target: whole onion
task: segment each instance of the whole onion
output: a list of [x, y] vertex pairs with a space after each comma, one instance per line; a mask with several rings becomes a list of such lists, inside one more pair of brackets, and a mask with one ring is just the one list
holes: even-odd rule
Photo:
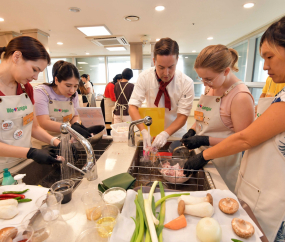
[[203, 218], [198, 222], [196, 229], [196, 234], [198, 238], [201, 242], [220, 242], [222, 238], [222, 232], [221, 228], [219, 224], [215, 219], [207, 217]]

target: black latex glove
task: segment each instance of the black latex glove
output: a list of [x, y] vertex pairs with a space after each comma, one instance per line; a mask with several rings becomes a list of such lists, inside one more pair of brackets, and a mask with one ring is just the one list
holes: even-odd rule
[[[65, 155], [61, 155], [61, 143], [60, 143], [56, 146], [46, 146], [41, 149], [43, 149], [47, 150], [49, 153], [51, 155], [56, 157], [56, 155], [61, 156], [65, 157], [63, 156]], [[68, 144], [70, 145], [72, 154], [75, 161], [79, 160], [78, 159], [78, 155], [77, 150], [73, 144], [72, 143]]]
[[95, 135], [99, 133], [105, 129], [105, 126], [99, 125], [94, 125], [96, 126], [92, 126], [86, 129], [91, 133], [93, 133], [93, 135]]
[[203, 156], [203, 150], [202, 152], [194, 156], [190, 157], [184, 165], [184, 174], [185, 174], [187, 178], [192, 172], [188, 170], [198, 170], [205, 166], [209, 161], [210, 160], [205, 160]]
[[35, 161], [40, 164], [48, 164], [50, 165], [55, 163], [59, 164], [62, 162], [60, 161], [55, 159], [56, 157], [56, 155], [52, 153], [50, 153], [46, 150], [43, 150], [34, 148], [30, 148], [30, 149], [27, 154], [27, 158], [29, 159], [33, 159]]
[[91, 137], [91, 134], [87, 128], [80, 124], [76, 122], [77, 123], [72, 124], [71, 128], [73, 129], [80, 134], [85, 138], [87, 138]]
[[189, 129], [187, 133], [183, 135], [182, 139], [186, 139], [195, 135], [196, 133], [196, 131], [195, 130], [191, 128], [192, 129]]
[[181, 140], [184, 145], [189, 149], [193, 149], [198, 148], [202, 146], [207, 146], [211, 145], [209, 143], [209, 136], [202, 136], [196, 135], [191, 137], [190, 137], [186, 139], [183, 139]]

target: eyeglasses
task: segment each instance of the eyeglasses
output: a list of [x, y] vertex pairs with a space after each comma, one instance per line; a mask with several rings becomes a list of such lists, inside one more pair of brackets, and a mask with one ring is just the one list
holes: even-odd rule
[[198, 75], [196, 78], [197, 80], [209, 85], [212, 85], [215, 79], [217, 79], [217, 77], [221, 76], [219, 75], [223, 73], [221, 73], [219, 74], [211, 81], [207, 81], [202, 78], [201, 79]]

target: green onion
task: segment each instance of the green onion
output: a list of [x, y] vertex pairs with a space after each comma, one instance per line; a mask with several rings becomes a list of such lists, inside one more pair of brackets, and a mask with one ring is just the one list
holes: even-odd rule
[[139, 217], [139, 230], [138, 235], [135, 242], [141, 242], [142, 238], [144, 234], [144, 221], [142, 211], [138, 202], [136, 198], [135, 202], [136, 206], [137, 211], [138, 209]]
[[[162, 235], [162, 231], [164, 227], [164, 223], [166, 208], [166, 202], [164, 202], [166, 201], [162, 202], [160, 210], [159, 219], [159, 223], [158, 227], [156, 231], [158, 236], [159, 236], [159, 242], [162, 242], [163, 240]], [[162, 183], [160, 180], [159, 185], [161, 194], [161, 198], [165, 197], [164, 189], [162, 185]]]
[[178, 197], [182, 195], [190, 195], [190, 193], [181, 193], [179, 194], [172, 194], [164, 197], [159, 200], [155, 203], [155, 207], [159, 206], [162, 202], [169, 198]]

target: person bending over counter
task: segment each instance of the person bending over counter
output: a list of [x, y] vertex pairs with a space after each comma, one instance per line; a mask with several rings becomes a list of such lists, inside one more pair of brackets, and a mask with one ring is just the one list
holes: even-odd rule
[[34, 99], [32, 86], [29, 82], [37, 80], [39, 73], [45, 69], [50, 62], [50, 57], [43, 45], [37, 40], [31, 37], [25, 36], [13, 38], [6, 47], [0, 48], [0, 56], [2, 56], [2, 61], [0, 65], [0, 116], [1, 120], [0, 139], [0, 172], [5, 168], [10, 168], [27, 158], [32, 159], [41, 164], [47, 164], [60, 163], [54, 154], [50, 154], [46, 151], [33, 148], [30, 148], [31, 140], [31, 136], [43, 142], [50, 143], [56, 147], [61, 141], [55, 139], [43, 129], [39, 126], [36, 117], [34, 120], [33, 109]]
[[[206, 87], [205, 95], [201, 96], [194, 114], [196, 121], [190, 130], [183, 136], [182, 141], [188, 149], [196, 149], [200, 152], [210, 146], [215, 145], [227, 137], [248, 127], [254, 120], [254, 100], [249, 90], [244, 83], [235, 76], [234, 72], [238, 70], [237, 64], [238, 58], [238, 54], [236, 50], [230, 49], [223, 45], [212, 45], [203, 49], [197, 57], [194, 66], [195, 70], [199, 76], [201, 81]], [[241, 157], [241, 153], [213, 160], [213, 163], [230, 190], [234, 192], [240, 166]]]
[[[250, 125], [245, 129], [230, 136], [215, 146], [205, 150], [199, 154], [188, 159], [184, 168], [197, 170], [204, 166], [210, 160], [235, 154], [242, 151], [246, 150], [242, 160], [235, 190], [236, 196], [246, 202], [250, 207], [265, 233], [269, 241], [284, 241], [285, 235], [285, 140], [285, 87], [276, 96], [270, 106]], [[285, 83], [285, 16], [282, 19], [272, 24], [261, 37], [260, 46], [260, 53], [264, 61], [263, 69], [268, 71], [268, 75], [272, 78], [275, 83]], [[224, 160], [225, 164], [228, 161]]]
[[53, 82], [49, 84], [47, 83], [40, 85], [36, 86], [34, 90], [35, 100], [35, 110], [38, 121], [41, 127], [55, 135], [60, 135], [60, 130], [61, 124], [65, 122], [70, 122], [72, 128], [86, 138], [91, 137], [90, 133], [83, 125], [79, 124], [79, 119], [77, 110], [75, 109], [79, 107], [78, 95], [77, 91], [79, 83], [80, 78], [78, 69], [71, 63], [59, 60], [55, 63], [52, 70]]

